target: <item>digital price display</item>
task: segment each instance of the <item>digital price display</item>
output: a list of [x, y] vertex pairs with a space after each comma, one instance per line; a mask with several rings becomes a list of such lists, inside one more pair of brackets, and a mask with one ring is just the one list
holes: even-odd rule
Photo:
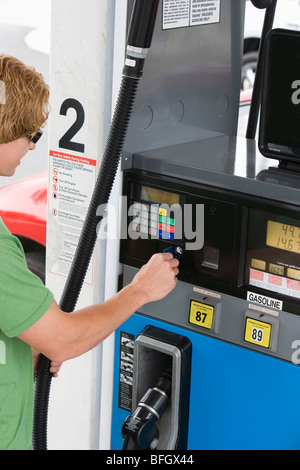
[[300, 299], [300, 223], [299, 218], [293, 217], [286, 214], [281, 214], [251, 209], [249, 215], [248, 236], [246, 253], [245, 276], [246, 284], [297, 299]]
[[267, 234], [266, 245], [299, 254], [300, 252], [300, 228], [295, 226], [285, 224], [272, 221], [269, 220], [267, 226]]

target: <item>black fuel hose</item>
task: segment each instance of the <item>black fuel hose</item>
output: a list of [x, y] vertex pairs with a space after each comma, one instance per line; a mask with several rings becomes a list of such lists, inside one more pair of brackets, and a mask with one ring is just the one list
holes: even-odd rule
[[[73, 261], [70, 270], [59, 305], [62, 310], [67, 313], [74, 311], [94, 249], [97, 238], [97, 231], [103, 217], [103, 210], [99, 211], [99, 207], [103, 208], [108, 202], [117, 171], [139, 83], [142, 76], [145, 59], [152, 39], [156, 16], [160, 0], [136, 0], [132, 14], [128, 37], [125, 62], [120, 90], [106, 146], [96, 183]], [[34, 413], [32, 443], [34, 450], [47, 450], [47, 432], [48, 410], [52, 375], [49, 371], [51, 360], [41, 355], [36, 374], [35, 385]]]

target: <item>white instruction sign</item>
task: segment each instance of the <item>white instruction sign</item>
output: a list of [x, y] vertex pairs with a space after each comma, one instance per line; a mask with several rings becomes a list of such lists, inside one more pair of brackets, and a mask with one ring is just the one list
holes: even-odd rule
[[213, 0], [209, 1], [205, 0], [163, 0], [163, 30], [169, 29], [217, 23], [220, 21], [220, 0]]
[[[68, 154], [60, 151], [50, 151], [49, 177], [50, 181], [49, 192], [48, 196], [49, 202], [49, 209], [63, 236], [63, 246], [54, 265], [50, 267], [50, 272], [67, 277], [76, 249], [85, 217], [95, 184], [96, 176], [96, 160], [90, 159], [85, 157]], [[85, 279], [85, 283], [93, 284], [92, 274], [92, 270], [90, 266]]]

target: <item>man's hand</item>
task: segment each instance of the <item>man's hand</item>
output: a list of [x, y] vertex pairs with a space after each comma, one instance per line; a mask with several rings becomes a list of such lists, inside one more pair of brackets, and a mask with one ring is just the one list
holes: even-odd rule
[[178, 259], [174, 259], [171, 253], [158, 253], [153, 255], [146, 265], [144, 265], [134, 278], [131, 284], [138, 286], [141, 291], [144, 295], [146, 300], [145, 303], [156, 301], [162, 299], [174, 289], [178, 280], [176, 276], [178, 275], [179, 271], [178, 267], [179, 263]]
[[59, 362], [51, 361], [50, 369], [49, 370], [52, 374], [54, 378], [58, 377], [58, 373], [59, 373], [62, 363], [63, 362]]
[[[62, 363], [60, 362], [51, 361], [50, 369], [49, 370], [53, 375], [53, 377], [58, 377], [58, 374], [60, 370]], [[37, 370], [39, 360], [40, 356], [40, 351], [39, 353], [36, 349], [32, 348], [33, 368], [34, 372], [38, 371]]]

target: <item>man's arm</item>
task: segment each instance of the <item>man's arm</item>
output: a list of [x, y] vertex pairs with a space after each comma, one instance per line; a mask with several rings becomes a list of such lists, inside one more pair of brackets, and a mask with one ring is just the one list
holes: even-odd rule
[[53, 361], [62, 362], [80, 355], [90, 350], [99, 344], [106, 338], [144, 304], [161, 299], [174, 289], [177, 281], [178, 267], [178, 260], [172, 258], [172, 255], [168, 253], [164, 254], [160, 253], [153, 256], [147, 264], [140, 270], [131, 283], [107, 301], [82, 309], [70, 314], [63, 312], [54, 301], [43, 317], [27, 330], [19, 335], [20, 339], [27, 343]]

